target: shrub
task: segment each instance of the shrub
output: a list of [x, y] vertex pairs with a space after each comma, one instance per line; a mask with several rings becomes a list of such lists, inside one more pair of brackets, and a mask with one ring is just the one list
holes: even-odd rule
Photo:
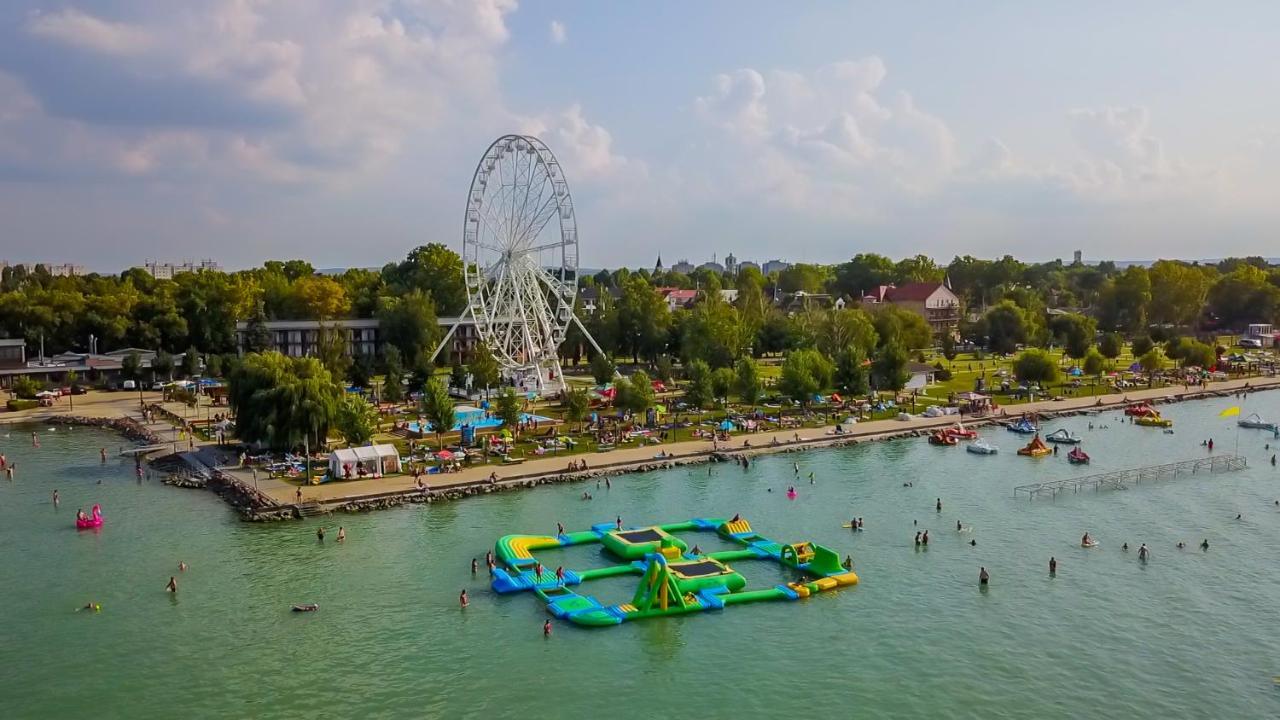
[[36, 400], [30, 399], [12, 399], [6, 402], [6, 407], [11, 411], [16, 411], [25, 410], [37, 407], [40, 403]]

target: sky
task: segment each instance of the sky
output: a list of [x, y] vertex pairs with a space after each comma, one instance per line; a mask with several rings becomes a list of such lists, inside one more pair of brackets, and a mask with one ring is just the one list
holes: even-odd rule
[[1086, 259], [1200, 258], [1274, 253], [1280, 219], [1280, 52], [1273, 41], [1280, 5], [1273, 2], [874, 3], [653, 0], [641, 3], [491, 0], [7, 0], [0, 4], [0, 261], [74, 262], [111, 272], [142, 262], [212, 258], [233, 269], [272, 259], [304, 258], [318, 267], [378, 266], [430, 241], [460, 249], [466, 196], [477, 163], [492, 140], [506, 133], [536, 134], [558, 157], [574, 195], [582, 267], [647, 266], [722, 258], [836, 263], [859, 253], [1001, 256], [1047, 261], [1082, 249]]

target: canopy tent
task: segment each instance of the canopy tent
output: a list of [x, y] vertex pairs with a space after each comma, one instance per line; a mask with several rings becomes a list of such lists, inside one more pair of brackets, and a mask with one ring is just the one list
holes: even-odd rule
[[376, 477], [393, 472], [399, 472], [401, 468], [399, 454], [394, 445], [382, 444], [351, 448], [339, 449], [332, 452], [329, 459], [329, 471], [332, 478], [350, 479], [363, 475], [372, 475]]
[[724, 420], [719, 424], [719, 429], [725, 431], [729, 431], [734, 430], [735, 426], [733, 422], [729, 420]]

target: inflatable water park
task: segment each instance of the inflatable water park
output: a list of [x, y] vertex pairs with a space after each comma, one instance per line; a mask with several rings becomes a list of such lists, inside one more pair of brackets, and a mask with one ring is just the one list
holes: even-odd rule
[[[730, 520], [697, 518], [685, 522], [622, 529], [613, 523], [597, 524], [587, 531], [569, 532], [557, 536], [507, 535], [497, 541], [492, 587], [498, 593], [532, 592], [545, 602], [552, 616], [583, 626], [609, 626], [632, 620], [722, 609], [734, 605], [761, 601], [796, 600], [859, 582], [856, 574], [842, 563], [837, 552], [812, 542], [780, 543], [755, 533], [747, 521], [736, 517]], [[536, 551], [598, 543], [607, 555], [620, 563], [587, 570], [550, 570], [535, 557]], [[746, 578], [731, 567], [730, 563], [751, 560], [772, 561], [797, 571], [797, 580], [765, 588], [748, 589]], [[591, 580], [630, 575], [638, 577], [637, 587], [631, 602], [606, 605], [580, 589]], [[673, 533], [711, 533], [739, 548], [704, 553], [691, 551], [687, 543]]]

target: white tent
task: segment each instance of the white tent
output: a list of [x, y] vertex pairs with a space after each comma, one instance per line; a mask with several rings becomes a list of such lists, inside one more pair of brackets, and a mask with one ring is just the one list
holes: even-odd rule
[[400, 461], [398, 452], [393, 445], [382, 444], [334, 450], [331, 454], [329, 461], [330, 476], [334, 478], [347, 479], [360, 477], [362, 470], [364, 475], [378, 477], [387, 473], [400, 471]]

